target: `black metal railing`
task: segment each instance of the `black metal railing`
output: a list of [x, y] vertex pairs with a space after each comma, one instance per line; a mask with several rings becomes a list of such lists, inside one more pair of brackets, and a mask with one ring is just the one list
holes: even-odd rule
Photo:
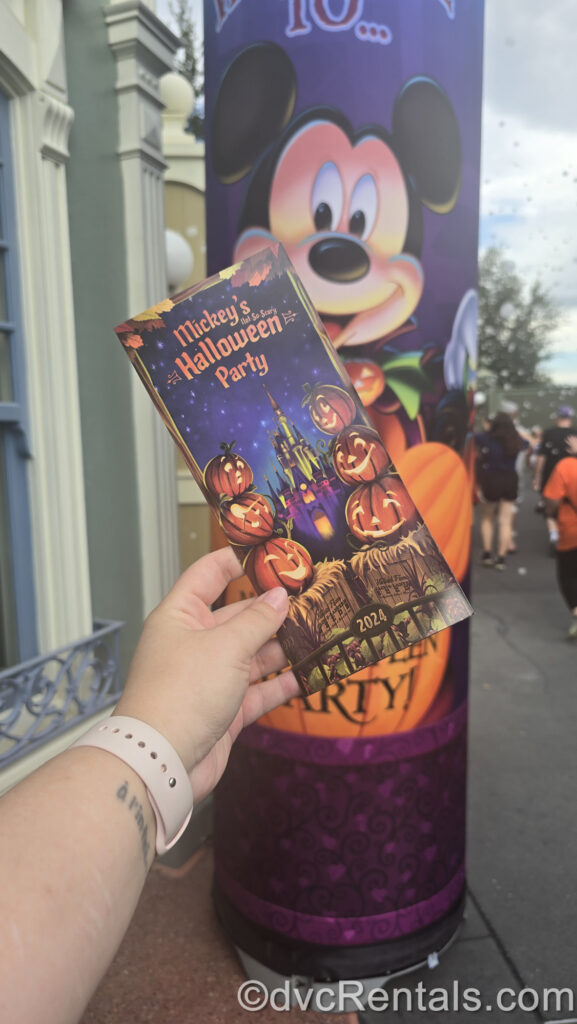
[[44, 743], [51, 740], [116, 702], [121, 692], [119, 673], [119, 642], [123, 622], [96, 621], [92, 634], [73, 643], [0, 672], [0, 768], [5, 767]]

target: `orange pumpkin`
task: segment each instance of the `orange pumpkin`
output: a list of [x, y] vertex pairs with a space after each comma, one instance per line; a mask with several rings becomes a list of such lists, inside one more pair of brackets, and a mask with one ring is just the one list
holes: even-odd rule
[[389, 456], [376, 431], [364, 426], [351, 426], [342, 431], [335, 440], [332, 455], [334, 468], [337, 474], [342, 481], [350, 486], [360, 483], [373, 481], [384, 473], [390, 466]]
[[312, 558], [305, 547], [290, 538], [280, 537], [273, 537], [251, 549], [244, 563], [245, 572], [256, 590], [260, 593], [278, 586], [283, 586], [289, 594], [298, 594], [311, 582], [314, 572]]
[[204, 472], [204, 479], [205, 485], [210, 492], [218, 497], [222, 495], [229, 497], [237, 496], [249, 489], [253, 482], [253, 473], [251, 468], [243, 457], [238, 453], [233, 451], [235, 441], [230, 444], [224, 443], [220, 446], [223, 450], [223, 454], [215, 456], [206, 466]]
[[335, 435], [353, 422], [357, 412], [355, 404], [348, 392], [338, 386], [326, 384], [317, 386], [311, 390], [309, 385], [302, 404], [308, 405], [311, 418], [318, 429], [327, 434]]
[[371, 483], [361, 485], [349, 497], [344, 511], [348, 525], [355, 537], [364, 543], [397, 540], [416, 516], [416, 509], [405, 489], [397, 478], [385, 476]]
[[271, 508], [265, 497], [259, 493], [247, 491], [222, 505], [219, 520], [222, 527], [227, 537], [232, 543], [240, 545], [254, 545], [271, 536], [274, 529], [274, 520]]
[[297, 697], [258, 720], [268, 727], [313, 735], [352, 738], [371, 735], [383, 735], [412, 729], [427, 716], [440, 693], [448, 657], [450, 642], [450, 630], [446, 629], [348, 678], [306, 698]]
[[472, 521], [471, 489], [466, 467], [458, 454], [446, 445], [435, 442], [418, 445], [404, 452], [397, 461], [397, 468], [416, 506], [449, 565], [458, 579], [463, 579], [469, 565]]
[[344, 365], [359, 396], [364, 406], [369, 407], [383, 393], [386, 383], [385, 373], [377, 364], [370, 360], [360, 360], [358, 361], [346, 361]]

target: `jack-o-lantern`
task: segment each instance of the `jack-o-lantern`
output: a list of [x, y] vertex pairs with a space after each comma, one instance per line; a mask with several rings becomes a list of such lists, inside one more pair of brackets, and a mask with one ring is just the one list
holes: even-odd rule
[[335, 435], [354, 422], [357, 410], [354, 401], [346, 391], [338, 386], [326, 384], [308, 390], [303, 401], [303, 405], [308, 404], [311, 417], [318, 429], [327, 434]]
[[273, 532], [274, 526], [273, 513], [269, 504], [263, 495], [255, 492], [245, 492], [222, 506], [220, 513], [220, 523], [228, 539], [233, 543], [243, 545], [255, 545], [270, 537]]
[[313, 564], [311, 556], [305, 547], [290, 538], [273, 537], [250, 550], [244, 565], [245, 572], [257, 591], [262, 592], [281, 585], [291, 594], [298, 594], [309, 585], [313, 577]]
[[235, 497], [249, 489], [253, 481], [253, 473], [251, 468], [243, 457], [233, 450], [235, 442], [230, 444], [224, 443], [220, 446], [223, 450], [223, 454], [215, 456], [207, 465], [204, 471], [204, 479], [205, 485], [210, 492], [218, 497], [222, 495], [229, 497]]
[[365, 543], [397, 540], [405, 531], [407, 527], [416, 516], [416, 509], [408, 494], [399, 479], [387, 476], [368, 484], [363, 484], [352, 493], [347, 502], [345, 513], [348, 525], [356, 538]]
[[350, 486], [360, 483], [372, 482], [385, 473], [390, 466], [388, 454], [377, 433], [370, 428], [362, 426], [351, 426], [342, 431], [335, 440], [332, 455], [334, 467], [337, 474], [342, 481]]
[[382, 369], [375, 362], [368, 360], [361, 361], [346, 361], [344, 365], [359, 396], [364, 406], [368, 407], [382, 394], [386, 385], [386, 378]]

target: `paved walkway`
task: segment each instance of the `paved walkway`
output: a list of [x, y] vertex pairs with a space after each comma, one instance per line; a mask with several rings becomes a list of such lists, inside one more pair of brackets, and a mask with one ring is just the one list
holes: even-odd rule
[[[484, 1005], [492, 1010], [400, 1013], [395, 1019], [404, 1022], [462, 1024], [467, 1020], [495, 1024], [524, 1024], [577, 1017], [577, 644], [564, 640], [570, 618], [556, 586], [555, 559], [549, 556], [544, 519], [534, 514], [535, 495], [525, 490], [517, 517], [518, 553], [509, 558], [505, 573], [478, 566], [480, 551], [476, 526], [473, 579], [473, 604], [469, 742], [468, 918], [457, 941], [436, 970], [411, 977], [413, 985], [420, 979], [428, 990], [443, 985], [450, 993], [457, 978], [462, 992], [468, 986], [481, 990]], [[565, 988], [574, 989], [574, 1006], [571, 1012], [567, 993], [557, 1011], [554, 996], [538, 1011], [499, 1011], [494, 998], [501, 987], [515, 990]], [[384, 1016], [366, 1013], [361, 1016], [362, 1024], [372, 1024]], [[521, 998], [529, 1008], [535, 999], [530, 992]], [[512, 1005], [513, 995], [504, 996]]]
[[[509, 1024], [577, 1018], [577, 817], [576, 810], [577, 756], [577, 645], [564, 641], [569, 618], [556, 586], [554, 560], [548, 554], [544, 521], [533, 513], [534, 495], [526, 493], [518, 517], [518, 554], [511, 559], [505, 573], [479, 567], [474, 568], [470, 736], [468, 870], [470, 894], [467, 920], [453, 946], [436, 969], [405, 978], [408, 987], [422, 983], [421, 1000], [430, 1009], [395, 1014], [362, 1013], [358, 1024], [375, 1024], [385, 1019], [428, 1024], [462, 1024], [466, 1021]], [[357, 1018], [293, 1012], [279, 1014], [268, 1009], [252, 1016], [236, 1005], [236, 991], [244, 976], [214, 919], [209, 896], [211, 869], [210, 849], [206, 848], [179, 873], [156, 867], [151, 875], [136, 918], [114, 964], [86, 1014], [83, 1024], [210, 1024], [242, 1022], [325, 1021], [352, 1024]], [[567, 993], [558, 1008], [552, 996], [548, 1008], [531, 1011], [535, 997], [528, 991], [521, 996], [528, 1010], [499, 1011], [495, 1000], [499, 989], [511, 989], [505, 996], [511, 1006], [515, 994], [529, 988], [538, 993], [555, 988], [575, 989], [575, 1005], [571, 1011]], [[445, 997], [451, 1007], [457, 988], [480, 990], [482, 1009], [444, 1009]]]

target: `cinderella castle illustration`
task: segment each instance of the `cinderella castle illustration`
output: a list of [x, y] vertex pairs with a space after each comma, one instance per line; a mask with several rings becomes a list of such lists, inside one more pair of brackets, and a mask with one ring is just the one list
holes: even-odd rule
[[278, 519], [284, 521], [293, 520], [293, 536], [305, 545], [314, 559], [342, 554], [345, 528], [344, 509], [350, 491], [335, 474], [330, 453], [317, 450], [287, 416], [269, 391], [265, 389], [277, 423], [276, 429], [267, 431], [276, 459], [270, 475], [265, 475], [268, 491], [267, 497], [272, 501]]

